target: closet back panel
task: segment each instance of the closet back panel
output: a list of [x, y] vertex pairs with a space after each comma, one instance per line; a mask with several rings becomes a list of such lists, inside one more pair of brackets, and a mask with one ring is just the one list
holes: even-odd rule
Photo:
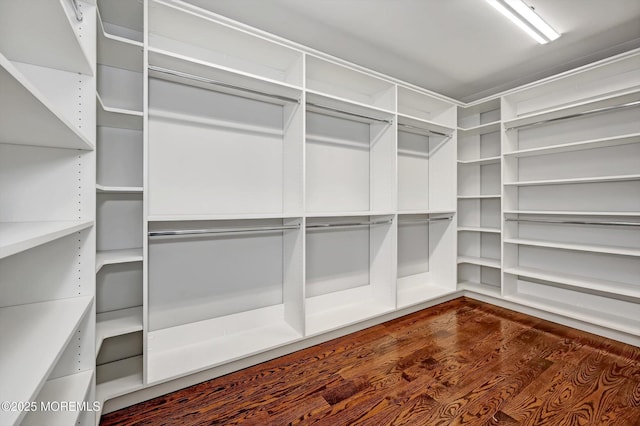
[[500, 195], [501, 191], [501, 168], [499, 163], [492, 163], [494, 164], [480, 165], [480, 195]]
[[398, 132], [398, 210], [427, 210], [429, 207], [429, 138], [425, 136], [407, 132]]
[[635, 212], [640, 211], [640, 181], [629, 181], [627, 182], [596, 183], [552, 185], [544, 186], [527, 186], [519, 189], [519, 209], [524, 210], [569, 211], [604, 211]]
[[[100, 351], [96, 360], [96, 365], [101, 365], [135, 356], [142, 355], [143, 351], [142, 332], [135, 332], [106, 339], [102, 344]], [[100, 376], [96, 379], [100, 384]]]
[[143, 303], [142, 287], [138, 284], [142, 281], [142, 264], [138, 262], [120, 264], [106, 265], [100, 270], [96, 277], [96, 312], [99, 313], [141, 306]]
[[429, 272], [429, 223], [414, 224], [398, 222], [398, 239], [397, 243], [398, 249], [398, 261], [397, 274], [398, 278]]
[[141, 131], [108, 127], [97, 127], [97, 183], [107, 186], [125, 186], [142, 187], [143, 181], [142, 171], [143, 157], [143, 135]]
[[129, 110], [142, 111], [143, 107], [143, 77], [142, 73], [135, 72], [119, 68], [102, 65], [98, 65], [97, 90], [104, 104], [110, 107], [120, 108]]
[[523, 239], [542, 240], [553, 242], [569, 243], [588, 244], [623, 247], [634, 248], [640, 249], [640, 227], [625, 227], [581, 225], [544, 224], [540, 223], [523, 223], [518, 224], [517, 230], [518, 236]]
[[283, 231], [265, 233], [193, 237], [160, 238], [149, 240], [149, 327], [152, 331], [283, 303]]
[[306, 240], [306, 294], [307, 298], [366, 285], [370, 284], [370, 233], [369, 228], [340, 228], [320, 229], [307, 231]]
[[112, 250], [142, 247], [142, 228], [143, 204], [140, 194], [104, 193], [97, 194], [97, 221], [96, 225], [97, 233], [97, 250]]
[[281, 213], [283, 209], [283, 107], [272, 104], [151, 78], [149, 85], [149, 192], [149, 215], [210, 215], [256, 213]]
[[501, 152], [501, 141], [499, 132], [494, 132], [480, 135], [480, 158], [486, 158], [500, 156]]
[[306, 158], [306, 210], [313, 212], [336, 211], [367, 211], [370, 207], [370, 128], [368, 124], [315, 113], [307, 113]]

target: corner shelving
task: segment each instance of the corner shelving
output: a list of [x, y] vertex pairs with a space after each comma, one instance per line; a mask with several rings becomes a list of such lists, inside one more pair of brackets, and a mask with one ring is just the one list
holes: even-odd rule
[[142, 331], [143, 326], [142, 319], [142, 306], [99, 313], [96, 317], [96, 352], [99, 352], [103, 342], [106, 339], [138, 331]]
[[131, 249], [122, 249], [98, 251], [96, 257], [96, 274], [104, 265], [125, 263], [141, 261], [143, 260], [142, 248], [135, 248]]

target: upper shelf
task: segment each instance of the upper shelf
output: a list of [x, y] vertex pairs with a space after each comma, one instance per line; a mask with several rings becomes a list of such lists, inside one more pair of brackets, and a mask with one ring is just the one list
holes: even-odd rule
[[499, 164], [501, 160], [501, 156], [494, 156], [496, 157], [477, 158], [479, 159], [469, 160], [457, 160], [458, 164], [469, 165], [480, 165], [495, 164]]
[[555, 185], [575, 184], [598, 183], [633, 181], [640, 180], [640, 174], [636, 174], [632, 175], [608, 176], [595, 177], [575, 178], [552, 179], [529, 181], [507, 182], [504, 183], [505, 186], [532, 186]]
[[93, 144], [72, 124], [53, 105], [7, 58], [0, 54], [0, 85], [2, 93], [0, 100], [0, 142], [4, 143], [87, 150], [94, 150]]
[[523, 115], [513, 119], [504, 121], [504, 129], [509, 130], [546, 124], [560, 120], [576, 118], [582, 115], [608, 111], [614, 108], [625, 106], [640, 101], [640, 90], [636, 88], [634, 89], [616, 92], [610, 95], [596, 98], [538, 112]]
[[50, 222], [0, 222], [0, 259], [7, 257], [12, 255], [66, 236], [87, 228], [93, 225], [93, 221], [52, 221]]
[[125, 69], [136, 72], [143, 72], [143, 43], [113, 34], [111, 34], [106, 30], [99, 13], [98, 15], [98, 31], [97, 38], [98, 42], [97, 55], [97, 63], [105, 65]]
[[[89, 75], [94, 75], [89, 46], [83, 45], [84, 38], [88, 41], [90, 37], [80, 38], [79, 33], [82, 23], [77, 20], [71, 0], [30, 0], [26, 1], [0, 1], [0, 52], [10, 60]], [[83, 1], [82, 6], [83, 20], [91, 20], [96, 7]]]
[[[0, 342], [11, 342], [0, 354], [0, 401], [33, 401], [49, 376], [68, 343], [76, 332], [78, 325], [92, 305], [93, 297], [77, 297], [47, 302], [36, 303], [0, 308]], [[0, 410], [0, 424], [7, 425], [17, 424], [25, 411], [8, 411]]]
[[409, 132], [413, 132], [420, 133], [420, 131], [434, 133], [435, 135], [446, 136], [452, 136], [454, 132], [454, 128], [441, 125], [432, 121], [414, 117], [402, 114], [398, 114], [398, 121], [399, 131], [405, 129]]
[[590, 149], [610, 147], [635, 143], [640, 142], [640, 133], [633, 133], [619, 136], [595, 139], [570, 143], [520, 150], [505, 153], [504, 155], [518, 158], [525, 157], [552, 154], [577, 151]]
[[483, 124], [477, 126], [466, 128], [461, 128], [463, 127], [458, 128], [458, 135], [461, 137], [472, 136], [492, 133], [500, 131], [500, 121], [494, 121], [489, 123]]
[[121, 128], [136, 130], [143, 130], [143, 111], [137, 111], [111, 107], [104, 105], [103, 101], [98, 93], [96, 93], [97, 99], [97, 122], [98, 126]]
[[393, 113], [390, 111], [369, 106], [365, 104], [354, 102], [341, 98], [311, 91], [307, 91], [306, 95], [307, 109], [308, 112], [314, 112], [339, 117], [347, 117], [356, 121], [368, 123], [377, 122], [385, 123], [389, 125], [393, 122]]
[[139, 0], [98, 0], [98, 10], [101, 23], [107, 33], [129, 40], [142, 43], [143, 39], [143, 2]]
[[397, 88], [397, 112], [403, 115], [428, 121], [452, 128], [456, 127], [456, 106], [452, 103], [434, 96], [405, 87], [399, 85]]

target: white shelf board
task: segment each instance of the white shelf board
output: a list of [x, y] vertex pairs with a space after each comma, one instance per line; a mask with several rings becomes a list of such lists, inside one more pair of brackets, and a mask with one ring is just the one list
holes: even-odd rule
[[93, 221], [89, 220], [83, 221], [56, 221], [34, 222], [0, 222], [0, 259], [7, 257], [12, 255], [38, 246], [88, 228], [93, 225]]
[[432, 121], [419, 118], [404, 114], [398, 114], [398, 124], [402, 124], [419, 128], [425, 130], [429, 131], [433, 131], [443, 133], [450, 135], [454, 132], [454, 128], [437, 123]]
[[457, 261], [458, 264], [462, 264], [465, 263], [496, 268], [501, 268], [501, 263], [500, 259], [486, 258], [482, 257], [462, 256], [458, 256]]
[[454, 289], [437, 286], [426, 281], [421, 281], [413, 280], [409, 277], [404, 277], [397, 280], [397, 305], [399, 309], [404, 308], [426, 302], [435, 299], [449, 295], [457, 291]]
[[[0, 142], [13, 144], [86, 150], [94, 150], [94, 145], [65, 117], [56, 108], [7, 58], [0, 54], [0, 87], [2, 87], [2, 95], [0, 99]], [[35, 12], [37, 16], [42, 16], [40, 12]]]
[[596, 311], [582, 307], [570, 305], [557, 301], [529, 295], [524, 295], [517, 294], [504, 296], [505, 299], [519, 304], [558, 315], [577, 320], [590, 324], [594, 324], [633, 335], [640, 336], [640, 319], [625, 317], [620, 317], [603, 310]]
[[[287, 219], [300, 218], [304, 215], [300, 212], [298, 213], [287, 214], [281, 213], [250, 213], [228, 214], [218, 215], [214, 214], [210, 215], [152, 215], [148, 216], [148, 221], [153, 222], [157, 222], [164, 221], [168, 222], [177, 221], [192, 221], [215, 220], [233, 220], [256, 219]], [[366, 213], [361, 214], [366, 216]]]
[[446, 210], [423, 210], [417, 209], [419, 210], [401, 210], [397, 211], [398, 215], [420, 214], [429, 215], [439, 215], [452, 214], [452, 215], [456, 213], [456, 209]]
[[[307, 106], [306, 110], [309, 112], [316, 112], [333, 116], [350, 118], [356, 121], [371, 123], [371, 120], [341, 114], [340, 111], [372, 118], [379, 120], [387, 120], [391, 122], [393, 120], [394, 112], [389, 110], [384, 109], [319, 92], [311, 90], [307, 90], [306, 95]], [[312, 106], [317, 105], [338, 111], [334, 112]]]
[[[75, 425], [82, 411], [78, 410], [71, 410], [47, 411], [41, 410], [41, 403], [68, 401], [80, 402], [85, 401], [93, 376], [93, 370], [85, 371], [47, 381], [38, 395], [36, 402], [38, 406], [38, 410], [29, 412], [20, 426], [64, 426]], [[89, 405], [94, 401], [87, 401]]]
[[[76, 19], [69, 1], [53, 0], [31, 0], [27, 1], [0, 1], [0, 26], [2, 30], [0, 38], [0, 51], [12, 60], [92, 76], [93, 72], [90, 56], [80, 42], [79, 38], [76, 34], [74, 27], [81, 25]], [[85, 19], [91, 18], [90, 14], [85, 14]]]
[[394, 211], [368, 211], [346, 211], [324, 212], [306, 212], [304, 217], [311, 218], [336, 217], [351, 217], [374, 216], [388, 216], [396, 214]]
[[130, 70], [136, 72], [143, 72], [143, 43], [119, 36], [108, 33], [105, 29], [99, 11], [98, 14], [97, 49], [97, 63], [118, 68]]
[[640, 100], [640, 90], [634, 89], [617, 92], [606, 96], [596, 98], [542, 111], [522, 115], [516, 118], [504, 121], [504, 125], [505, 129], [516, 127], [528, 126], [540, 122], [544, 122], [550, 120], [554, 120], [598, 109], [622, 105]]
[[491, 233], [495, 233], [499, 234], [502, 232], [499, 228], [479, 227], [462, 226], [458, 227], [458, 232], [476, 232]]
[[113, 337], [123, 335], [134, 332], [143, 330], [143, 311], [142, 306], [101, 313], [96, 315], [96, 355], [99, 351], [104, 340]]
[[479, 125], [467, 128], [463, 128], [459, 127], [458, 130], [458, 135], [461, 137], [472, 136], [492, 133], [500, 131], [500, 127], [501, 121], [495, 121], [488, 123]]
[[303, 336], [294, 330], [284, 319], [284, 305], [276, 305], [159, 330], [148, 332], [147, 359], [147, 379], [148, 383], [175, 378], [207, 369], [269, 350], [300, 340]]
[[461, 165], [480, 165], [495, 164], [500, 163], [502, 157], [498, 156], [493, 156], [495, 157], [478, 158], [480, 159], [470, 160], [458, 160], [457, 163]]
[[[0, 401], [30, 401], [34, 400], [69, 342], [74, 335], [82, 319], [92, 305], [93, 297], [77, 297], [51, 301], [0, 308], [0, 341], [6, 343], [0, 353]], [[18, 423], [24, 412], [0, 411], [0, 424], [7, 425]]]
[[604, 217], [608, 216], [613, 217], [631, 217], [640, 216], [640, 211], [635, 212], [631, 211], [626, 212], [620, 211], [603, 211], [599, 212], [589, 211], [555, 211], [533, 210], [505, 210], [503, 214], [516, 214], [539, 215], [547, 215], [570, 216], [589, 216]]
[[640, 248], [628, 248], [612, 246], [571, 243], [564, 243], [548, 241], [514, 238], [505, 238], [504, 243], [550, 248], [570, 250], [612, 254], [630, 256], [640, 256]]
[[96, 274], [105, 265], [127, 263], [141, 261], [143, 260], [143, 255], [142, 248], [135, 248], [131, 249], [110, 250], [102, 251], [98, 251], [96, 254]]
[[96, 184], [96, 188], [97, 192], [110, 193], [143, 193], [143, 187], [139, 187], [117, 186], [112, 186]]
[[496, 194], [492, 195], [465, 195], [459, 196], [456, 198], [461, 199], [496, 199], [501, 198], [501, 194]]
[[553, 145], [544, 147], [519, 150], [505, 153], [504, 155], [519, 158], [533, 156], [553, 154], [591, 149], [617, 146], [636, 143], [640, 143], [640, 133], [634, 133], [614, 137], [602, 138], [563, 144]]
[[98, 93], [96, 93], [97, 99], [97, 120], [98, 126], [129, 129], [134, 130], [142, 130], [143, 126], [143, 111], [137, 111], [111, 107], [104, 105], [103, 101]]
[[463, 281], [458, 283], [458, 290], [464, 290], [474, 292], [476, 293], [494, 297], [501, 297], [501, 291], [500, 287], [494, 286], [489, 284], [470, 281]]
[[312, 336], [347, 326], [391, 312], [396, 308], [379, 302], [372, 297], [370, 287], [367, 285], [360, 287], [326, 294], [305, 299], [306, 311], [306, 336]]
[[97, 366], [96, 369], [96, 378], [97, 382], [96, 389], [96, 400], [101, 402], [104, 406], [104, 401], [143, 388], [143, 357], [140, 355]]
[[522, 267], [518, 266], [503, 269], [505, 273], [536, 279], [553, 282], [578, 289], [585, 289], [605, 293], [613, 297], [630, 297], [640, 301], [640, 285], [599, 279], [570, 274], [555, 272], [549, 272], [540, 268]]
[[540, 180], [530, 181], [508, 182], [504, 183], [505, 186], [533, 186], [554, 185], [575, 184], [596, 183], [619, 182], [640, 180], [640, 174], [635, 174], [631, 175], [607, 176], [597, 177], [575, 178]]

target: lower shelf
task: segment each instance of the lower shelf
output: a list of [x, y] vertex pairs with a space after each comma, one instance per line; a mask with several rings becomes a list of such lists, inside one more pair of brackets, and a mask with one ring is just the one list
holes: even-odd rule
[[138, 331], [143, 330], [143, 317], [142, 306], [96, 314], [96, 354], [99, 353], [102, 343], [105, 339]]
[[485, 266], [495, 268], [501, 268], [501, 263], [500, 259], [489, 258], [479, 257], [463, 256], [459, 256], [456, 263], [460, 264], [467, 263], [481, 266]]
[[102, 251], [98, 251], [96, 255], [96, 274], [105, 265], [135, 262], [143, 260], [142, 248], [135, 248], [131, 249], [110, 250]]
[[[86, 371], [50, 380], [45, 383], [36, 400], [38, 409], [28, 413], [21, 425], [26, 426], [39, 426], [43, 425], [54, 426], [62, 426], [75, 425], [82, 411], [94, 410], [93, 401], [85, 401], [93, 376], [93, 370]], [[61, 402], [71, 402], [75, 404], [80, 404], [84, 401], [87, 405], [83, 407], [79, 406], [72, 407], [65, 409], [58, 404]], [[47, 410], [49, 404], [51, 409]]]
[[380, 302], [374, 299], [370, 286], [367, 285], [346, 290], [334, 292], [306, 299], [306, 336], [312, 336], [354, 324], [393, 311], [395, 307]]
[[412, 306], [454, 293], [456, 289], [441, 287], [434, 284], [430, 283], [428, 279], [419, 275], [400, 278], [397, 281], [397, 305], [399, 309]]
[[0, 222], [0, 258], [8, 257], [12, 255], [83, 230], [92, 226], [94, 221], [56, 221], [34, 222]]
[[143, 388], [143, 357], [140, 355], [97, 366], [96, 371], [96, 400], [102, 403], [107, 400]]
[[276, 305], [254, 310], [150, 332], [148, 334], [148, 345], [147, 382], [151, 383], [175, 378], [200, 371], [266, 351], [301, 339], [302, 335], [291, 327], [284, 319], [284, 305]]
[[458, 283], [458, 290], [466, 290], [485, 295], [495, 297], [501, 297], [501, 290], [499, 286], [495, 286], [490, 284], [479, 282], [467, 281], [463, 281]]

